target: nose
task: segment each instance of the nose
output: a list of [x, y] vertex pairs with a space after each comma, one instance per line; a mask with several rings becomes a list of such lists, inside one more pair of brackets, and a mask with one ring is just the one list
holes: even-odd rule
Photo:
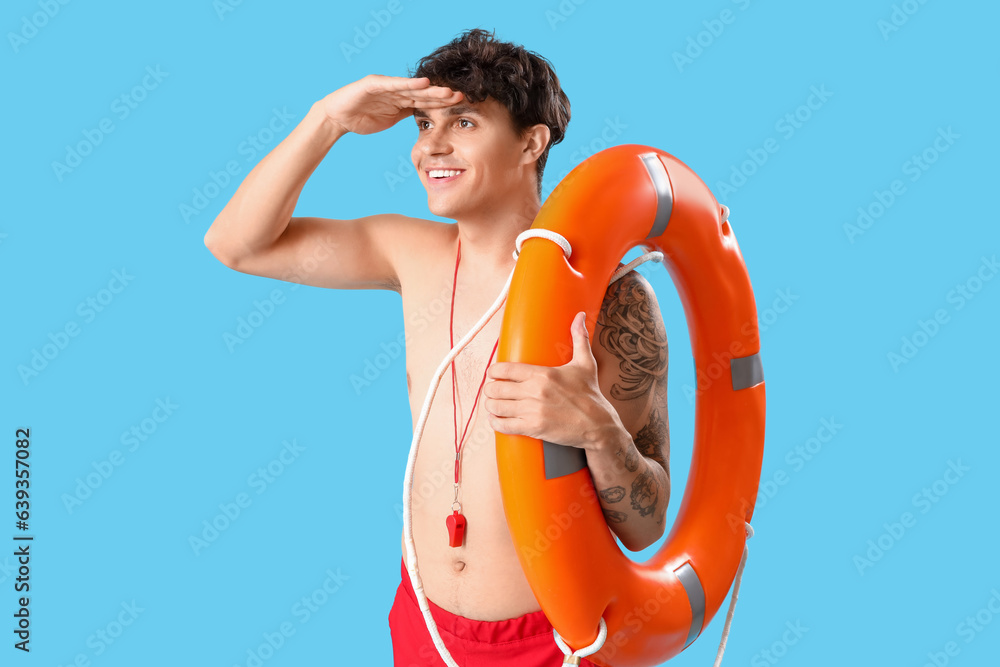
[[418, 139], [416, 149], [425, 155], [436, 155], [447, 154], [451, 152], [451, 148], [449, 136], [445, 127], [433, 127], [424, 131]]

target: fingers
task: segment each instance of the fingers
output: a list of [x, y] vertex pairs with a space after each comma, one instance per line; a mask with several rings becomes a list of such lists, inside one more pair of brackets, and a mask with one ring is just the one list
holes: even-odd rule
[[439, 96], [445, 98], [455, 96], [462, 96], [462, 93], [447, 86], [429, 85], [429, 77], [421, 77], [414, 79], [408, 79], [412, 84], [401, 89], [408, 94], [416, 96], [431, 96], [435, 97]]
[[378, 75], [377, 80], [382, 90], [390, 92], [396, 92], [419, 98], [446, 98], [463, 94], [446, 86], [430, 86], [428, 77], [413, 78], [403, 77], [391, 77]]
[[507, 418], [512, 418], [517, 417], [522, 409], [518, 407], [518, 402], [511, 400], [500, 400], [489, 398], [484, 403], [484, 407], [488, 413], [496, 417]]
[[403, 94], [416, 98], [426, 99], [435, 98], [447, 99], [450, 98], [461, 98], [463, 94], [448, 87], [440, 86], [434, 86], [420, 90], [412, 90], [402, 91]]
[[399, 97], [394, 100], [394, 103], [403, 108], [420, 108], [424, 109], [433, 108], [440, 108], [455, 105], [461, 98], [446, 98], [442, 99], [428, 98], [424, 99], [408, 97]]
[[489, 398], [496, 399], [501, 399], [516, 400], [520, 398], [518, 392], [519, 390], [518, 383], [512, 382], [491, 380], [487, 382], [484, 388], [484, 395]]
[[376, 86], [383, 92], [390, 94], [395, 104], [402, 108], [422, 107], [427, 108], [439, 108], [455, 104], [463, 98], [463, 94], [446, 86], [430, 86], [428, 77], [414, 78], [392, 77], [376, 75]]
[[515, 382], [523, 382], [531, 379], [537, 375], [544, 376], [552, 370], [551, 367], [529, 364], [521, 362], [494, 362], [489, 368], [487, 372], [489, 378], [497, 380], [507, 380]]
[[402, 77], [394, 77], [382, 75], [373, 75], [374, 79], [382, 90], [389, 91], [398, 91], [421, 88], [426, 88], [429, 82], [427, 77], [416, 78]]
[[530, 431], [529, 426], [522, 419], [515, 417], [501, 417], [490, 415], [488, 419], [490, 426], [495, 432], [513, 435], [528, 435]]
[[408, 106], [414, 106], [414, 103], [418, 103], [422, 106], [429, 106], [433, 107], [448, 106], [455, 104], [461, 100], [463, 96], [461, 92], [445, 87], [435, 86], [428, 89], [400, 91], [396, 93], [397, 99], [404, 100], [409, 103]]

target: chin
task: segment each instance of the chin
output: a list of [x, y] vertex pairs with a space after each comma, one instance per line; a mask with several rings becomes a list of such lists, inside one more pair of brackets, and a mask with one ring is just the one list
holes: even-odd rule
[[460, 213], [461, 208], [447, 201], [435, 200], [428, 198], [428, 208], [432, 214], [441, 217], [451, 219], [456, 219]]

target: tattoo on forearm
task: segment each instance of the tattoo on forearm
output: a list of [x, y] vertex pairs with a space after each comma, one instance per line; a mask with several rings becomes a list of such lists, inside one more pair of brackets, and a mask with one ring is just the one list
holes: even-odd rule
[[658, 488], [657, 481], [649, 470], [645, 470], [637, 475], [632, 484], [630, 498], [632, 508], [638, 511], [640, 516], [646, 516], [652, 513], [656, 506], [658, 495]]
[[655, 521], [656, 525], [662, 524], [666, 509], [666, 502], [662, 506], [658, 516]]
[[625, 487], [618, 485], [620, 486], [614, 486], [600, 491], [600, 496], [605, 502], [612, 503], [616, 503], [622, 500], [625, 495]]
[[625, 522], [627, 518], [627, 514], [623, 512], [612, 510], [602, 509], [607, 522], [619, 524]]
[[617, 400], [627, 400], [645, 396], [654, 385], [665, 379], [667, 368], [667, 348], [663, 324], [660, 318], [651, 316], [645, 287], [638, 277], [628, 274], [609, 286], [597, 320], [601, 328], [599, 339], [601, 344], [620, 359], [620, 368], [623, 382], [614, 384], [611, 388], [611, 396]]

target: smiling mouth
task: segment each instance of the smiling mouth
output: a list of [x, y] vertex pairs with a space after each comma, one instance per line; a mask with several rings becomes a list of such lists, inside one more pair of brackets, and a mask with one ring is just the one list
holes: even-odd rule
[[429, 182], [436, 183], [444, 183], [452, 181], [456, 179], [463, 174], [465, 170], [439, 170], [435, 169], [427, 171]]

